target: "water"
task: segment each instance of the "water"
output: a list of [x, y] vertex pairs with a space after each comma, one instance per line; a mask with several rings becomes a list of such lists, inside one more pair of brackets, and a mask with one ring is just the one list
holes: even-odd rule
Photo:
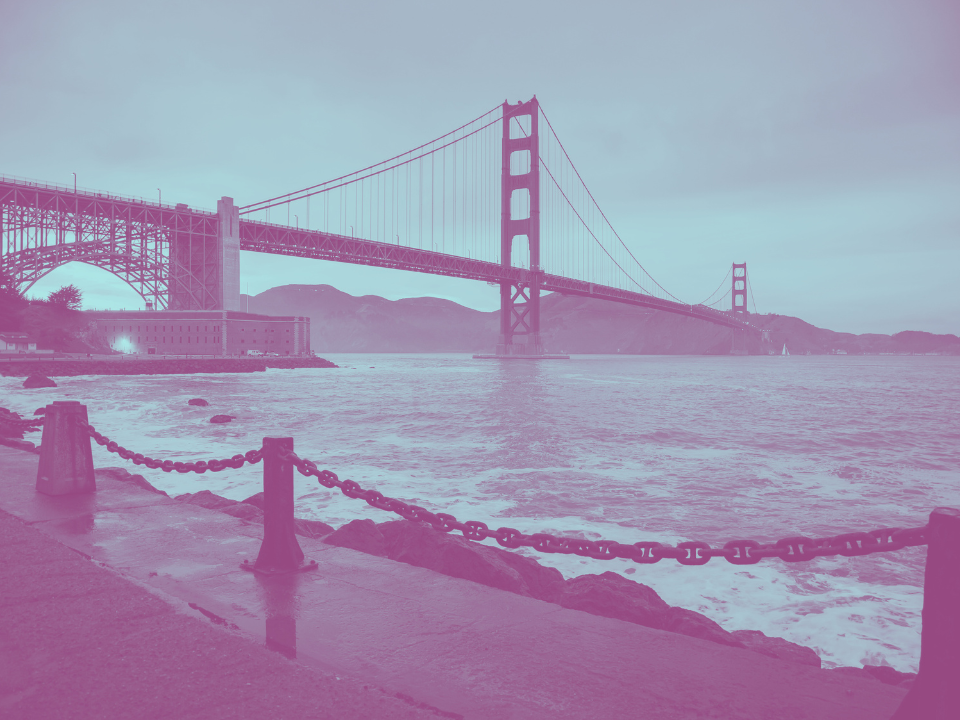
[[[796, 535], [822, 536], [883, 527], [923, 525], [934, 506], [960, 506], [960, 357], [577, 357], [569, 361], [525, 362], [475, 361], [459, 355], [330, 355], [341, 369], [278, 371], [251, 374], [62, 378], [58, 389], [23, 390], [17, 378], [1, 379], [3, 405], [26, 412], [59, 398], [86, 402], [93, 425], [126, 447], [154, 457], [193, 460], [228, 456], [258, 447], [264, 435], [293, 436], [298, 454], [385, 494], [466, 519], [533, 532], [570, 533], [625, 542], [702, 540], [717, 545], [738, 537], [769, 541]], [[570, 576], [611, 570], [652, 586], [667, 602], [703, 612], [729, 630], [755, 629], [815, 648], [826, 665], [889, 664], [902, 671], [917, 671], [925, 549], [913, 548], [887, 554], [787, 564], [774, 559], [741, 568], [716, 559], [701, 567], [684, 567], [669, 559], [652, 566], [547, 554], [537, 559]], [[261, 490], [260, 465], [237, 470], [189, 476], [139, 469], [154, 484], [172, 494], [206, 489], [239, 500]], [[297, 476], [297, 513], [338, 526], [356, 518], [395, 518]], [[125, 464], [97, 446], [94, 461], [101, 466]], [[210, 416], [223, 413], [238, 416], [228, 425], [209, 424]], [[210, 408], [186, 406], [190, 397], [208, 398]]]

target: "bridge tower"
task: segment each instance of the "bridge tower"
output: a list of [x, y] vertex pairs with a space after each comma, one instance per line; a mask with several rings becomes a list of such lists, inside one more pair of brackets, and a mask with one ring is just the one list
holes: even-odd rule
[[[501, 304], [500, 330], [496, 352], [496, 356], [543, 356], [543, 348], [540, 332], [540, 293], [543, 282], [543, 272], [540, 265], [540, 176], [538, 120], [539, 116], [539, 105], [535, 95], [531, 100], [512, 105], [506, 101], [503, 105], [502, 134], [501, 217], [501, 266], [511, 268], [514, 243], [526, 239], [529, 250], [530, 267], [517, 282], [500, 281]], [[525, 191], [529, 196], [529, 215], [525, 217], [514, 217], [512, 210], [524, 207], [521, 197]], [[515, 156], [513, 166], [526, 171], [511, 175], [511, 160]]]
[[731, 299], [733, 312], [738, 312], [749, 313], [747, 306], [747, 276], [746, 263], [737, 264], [733, 262], [732, 269], [732, 294]]

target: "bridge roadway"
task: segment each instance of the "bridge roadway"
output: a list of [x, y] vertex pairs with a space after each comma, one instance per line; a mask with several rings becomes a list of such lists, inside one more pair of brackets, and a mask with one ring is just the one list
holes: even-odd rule
[[[164, 287], [183, 287], [203, 307], [214, 301], [203, 280], [170, 258], [176, 254], [160, 246], [176, 236], [193, 248], [209, 248], [217, 239], [218, 213], [130, 197], [0, 176], [0, 207], [6, 207], [6, 226], [0, 213], [0, 238], [6, 240], [0, 248], [0, 269], [12, 273], [27, 289], [51, 270], [73, 260], [104, 268], [128, 282], [138, 292], [162, 298]], [[240, 218], [239, 235], [241, 250], [375, 266], [497, 283], [501, 281], [523, 282], [534, 279], [530, 270], [423, 249]], [[719, 311], [703, 305], [688, 305], [642, 293], [543, 272], [540, 287], [546, 291], [605, 300], [665, 311], [736, 329], [759, 331], [737, 313]]]
[[[324, 232], [302, 229], [259, 221], [240, 219], [240, 249], [244, 250], [382, 267], [497, 283], [501, 281], [521, 282], [533, 279], [533, 272], [526, 269], [432, 251]], [[663, 299], [646, 294], [542, 272], [542, 289], [546, 291], [605, 300], [666, 311], [737, 329], [759, 331], [756, 327], [735, 314], [715, 310], [704, 305], [690, 305]]]

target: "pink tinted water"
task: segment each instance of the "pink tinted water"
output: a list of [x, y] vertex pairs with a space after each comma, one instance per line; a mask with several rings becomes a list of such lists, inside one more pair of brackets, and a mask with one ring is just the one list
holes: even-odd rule
[[[957, 357], [585, 357], [549, 362], [472, 361], [462, 356], [331, 355], [342, 369], [285, 371], [239, 375], [93, 378], [64, 378], [57, 389], [29, 392], [6, 380], [7, 403], [16, 408], [71, 398], [89, 404], [91, 423], [138, 453], [186, 459], [221, 457], [256, 447], [264, 435], [294, 436], [298, 453], [366, 486], [459, 517], [531, 532], [560, 532], [624, 542], [701, 540], [716, 544], [743, 537], [767, 541], [795, 535], [821, 536], [882, 527], [922, 525], [935, 505], [960, 506], [960, 398]], [[654, 587], [668, 602], [704, 612], [729, 630], [756, 629], [816, 648], [827, 665], [885, 664], [917, 670], [924, 551], [914, 549], [863, 558], [824, 559], [793, 565], [771, 560], [744, 569], [717, 559], [702, 567], [683, 567], [668, 559], [652, 566], [551, 555], [537, 558], [570, 576], [612, 570]], [[142, 471], [152, 483], [174, 494], [204, 488], [239, 500], [260, 490], [259, 467], [201, 476]], [[297, 513], [338, 526], [354, 518], [393, 519], [363, 504], [297, 478]], [[237, 415], [230, 425], [210, 425], [213, 414]], [[97, 465], [123, 464], [97, 448]], [[190, 396], [210, 400], [207, 409], [185, 405]]]

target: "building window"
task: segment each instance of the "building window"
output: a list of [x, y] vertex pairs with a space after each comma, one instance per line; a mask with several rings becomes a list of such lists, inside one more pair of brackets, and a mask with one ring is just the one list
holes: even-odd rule
[[241, 339], [241, 344], [244, 344], [245, 342], [245, 340]]

